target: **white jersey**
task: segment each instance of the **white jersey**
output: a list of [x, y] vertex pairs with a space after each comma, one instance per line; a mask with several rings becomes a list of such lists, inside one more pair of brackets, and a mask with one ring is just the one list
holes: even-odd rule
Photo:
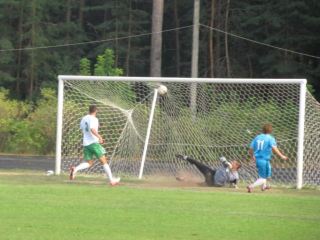
[[229, 181], [232, 182], [236, 180], [239, 180], [239, 173], [236, 171], [234, 171], [230, 170], [229, 173]]
[[91, 115], [85, 115], [87, 116], [83, 117], [80, 123], [80, 129], [82, 130], [83, 134], [83, 146], [87, 146], [93, 143], [99, 143], [99, 139], [91, 132], [91, 129], [95, 129], [98, 133], [99, 123], [98, 119], [95, 116]]

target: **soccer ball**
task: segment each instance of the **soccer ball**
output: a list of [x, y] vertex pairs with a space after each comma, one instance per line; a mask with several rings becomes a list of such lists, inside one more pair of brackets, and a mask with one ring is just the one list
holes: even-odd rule
[[167, 87], [163, 85], [160, 85], [158, 88], [158, 93], [162, 96], [166, 94], [167, 92]]
[[48, 176], [50, 176], [54, 174], [54, 171], [50, 170], [48, 170], [46, 174]]

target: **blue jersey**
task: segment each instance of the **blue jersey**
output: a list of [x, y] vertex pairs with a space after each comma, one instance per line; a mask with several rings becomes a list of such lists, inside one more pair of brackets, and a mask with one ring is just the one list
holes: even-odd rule
[[272, 154], [272, 148], [277, 146], [275, 138], [272, 135], [268, 134], [258, 134], [253, 140], [250, 145], [250, 148], [252, 148], [255, 156], [257, 160], [261, 160], [270, 161]]

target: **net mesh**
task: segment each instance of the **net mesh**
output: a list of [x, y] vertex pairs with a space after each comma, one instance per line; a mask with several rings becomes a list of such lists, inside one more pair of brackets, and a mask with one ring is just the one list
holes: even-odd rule
[[[176, 175], [183, 170], [200, 176], [199, 172], [192, 165], [175, 158], [176, 154], [188, 155], [203, 162], [214, 168], [220, 167], [219, 157], [224, 156], [229, 160], [238, 160], [243, 164], [239, 172], [241, 180], [245, 182], [251, 181], [257, 177], [257, 171], [254, 163], [249, 161], [248, 152], [248, 147], [253, 137], [261, 131], [261, 126], [266, 122], [272, 123], [279, 149], [290, 158], [287, 162], [276, 157], [272, 159], [273, 173], [273, 181], [280, 184], [291, 185], [296, 184], [297, 146], [299, 107], [299, 84], [244, 84], [196, 83], [196, 104], [190, 103], [191, 82], [161, 82], [167, 87], [168, 91], [165, 95], [158, 95], [144, 169], [144, 175]], [[96, 104], [98, 108], [97, 116], [100, 123], [99, 132], [106, 141], [104, 145], [113, 171], [120, 176], [138, 176], [147, 130], [154, 90], [158, 85], [153, 82], [137, 82], [64, 80], [64, 91], [62, 154], [61, 171], [68, 171], [70, 166], [78, 164], [82, 161], [82, 134], [78, 127], [82, 117], [87, 114], [89, 104]], [[320, 142], [320, 107], [310, 94], [307, 94], [306, 109], [303, 184], [320, 185], [320, 151], [318, 147]], [[100, 173], [104, 171], [97, 160], [94, 166], [85, 173]]]

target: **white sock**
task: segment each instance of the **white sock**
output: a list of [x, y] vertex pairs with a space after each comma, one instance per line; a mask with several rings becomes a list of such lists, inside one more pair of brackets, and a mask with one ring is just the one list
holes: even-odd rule
[[113, 178], [111, 170], [108, 164], [109, 163], [105, 163], [103, 166], [104, 169], [110, 181], [112, 181]]
[[76, 167], [75, 166], [74, 173], [75, 173], [79, 171], [80, 170], [82, 170], [90, 167], [90, 164], [88, 162], [84, 162], [80, 164]]
[[253, 188], [259, 186], [263, 184], [266, 184], [266, 179], [262, 178], [258, 178], [251, 186]]
[[262, 188], [266, 188], [267, 186], [267, 181], [266, 179], [265, 183], [262, 184]]

